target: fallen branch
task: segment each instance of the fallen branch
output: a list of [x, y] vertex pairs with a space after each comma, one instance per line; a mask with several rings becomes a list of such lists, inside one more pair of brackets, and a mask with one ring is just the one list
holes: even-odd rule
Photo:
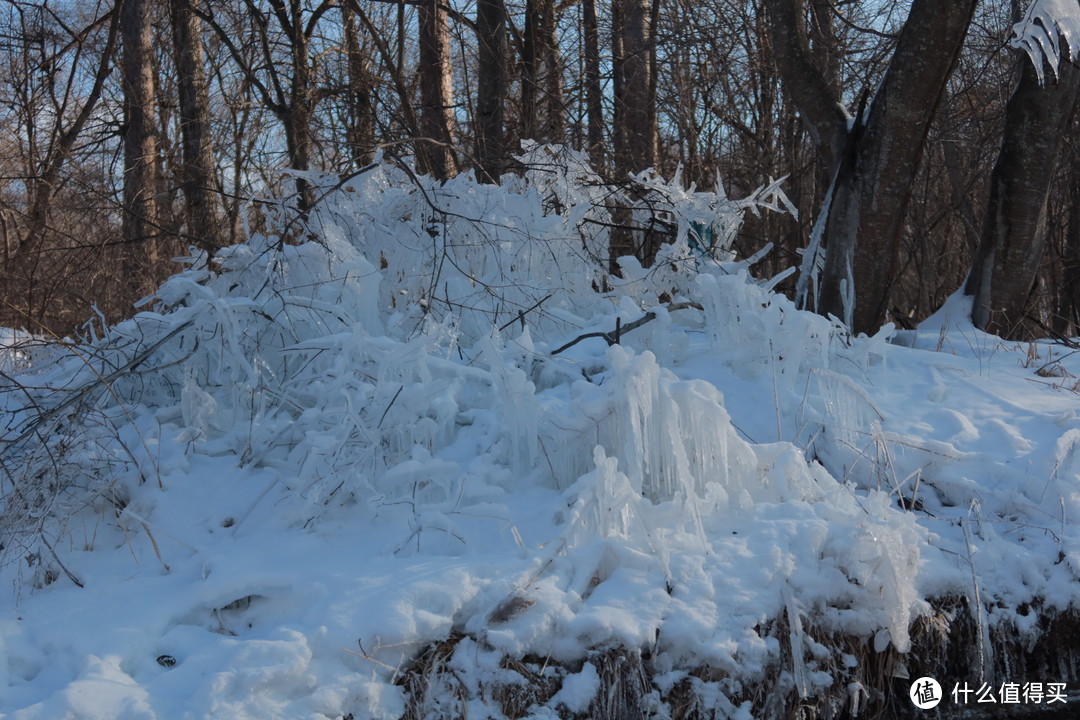
[[[649, 311], [639, 319], [627, 324], [623, 325], [619, 316], [616, 320], [616, 328], [611, 332], [594, 332], [581, 335], [571, 341], [551, 352], [551, 355], [557, 355], [584, 340], [591, 338], [603, 338], [609, 346], [619, 344], [623, 335], [644, 325], [657, 317], [655, 312]], [[696, 302], [682, 302], [666, 305], [665, 309], [669, 312], [691, 308], [703, 311], [702, 305]]]

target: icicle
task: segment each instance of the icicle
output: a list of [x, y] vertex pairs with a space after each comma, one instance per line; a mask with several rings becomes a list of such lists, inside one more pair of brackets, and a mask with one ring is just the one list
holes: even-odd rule
[[1027, 53], [1041, 85], [1045, 83], [1044, 62], [1049, 65], [1057, 78], [1063, 55], [1059, 35], [1064, 39], [1068, 53], [1065, 59], [1072, 59], [1075, 54], [1075, 47], [1080, 35], [1080, 8], [1074, 0], [1035, 0], [1028, 9], [1023, 20], [1013, 26], [1013, 37], [1009, 40], [1012, 47]]
[[[822, 208], [812, 230], [809, 246], [802, 251], [803, 259], [800, 269], [800, 276], [796, 286], [796, 304], [799, 309], [817, 309], [819, 302], [819, 276], [824, 267], [825, 258], [822, 246], [822, 241], [833, 197], [833, 189], [831, 186], [823, 203]], [[813, 308], [808, 302], [812, 297], [813, 303]], [[812, 283], [812, 294], [808, 294]]]

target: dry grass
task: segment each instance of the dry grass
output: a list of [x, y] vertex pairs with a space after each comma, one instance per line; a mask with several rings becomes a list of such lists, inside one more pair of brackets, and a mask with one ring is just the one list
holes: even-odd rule
[[649, 703], [646, 698], [652, 689], [651, 670], [640, 651], [617, 647], [595, 655], [590, 661], [597, 667], [600, 683], [600, 690], [590, 706], [589, 720], [644, 720], [652, 715], [647, 712]]
[[453, 632], [448, 639], [426, 646], [417, 657], [403, 669], [397, 683], [404, 686], [408, 699], [402, 720], [454, 720], [467, 717], [466, 699], [464, 683], [447, 664], [464, 634]]
[[501, 685], [491, 689], [492, 699], [497, 703], [503, 715], [510, 720], [514, 720], [525, 717], [534, 705], [546, 705], [561, 687], [565, 669], [559, 667], [557, 673], [545, 672], [550, 666], [546, 659], [530, 657], [521, 660], [507, 657], [502, 660], [500, 667], [505, 670], [511, 670], [523, 678], [525, 682], [521, 685]]
[[[965, 597], [946, 597], [934, 601], [932, 614], [916, 619], [911, 626], [912, 649], [903, 655], [890, 646], [880, 653], [874, 650], [873, 639], [825, 632], [802, 618], [802, 647], [817, 643], [814, 670], [827, 672], [834, 680], [829, 688], [815, 688], [804, 698], [796, 688], [791, 627], [786, 614], [758, 628], [759, 634], [779, 640], [779, 657], [759, 678], [739, 680], [710, 665], [688, 669], [687, 676], [662, 693], [654, 680], [655, 673], [649, 653], [623, 647], [597, 649], [586, 658], [598, 671], [600, 686], [586, 713], [575, 715], [564, 706], [550, 707], [561, 720], [720, 720], [748, 701], [752, 717], [764, 720], [839, 720], [856, 717], [869, 720], [911, 716], [908, 688], [914, 679], [926, 675], [937, 678], [947, 695], [957, 682], [979, 687], [979, 631]], [[525, 681], [470, 689], [447, 664], [463, 635], [457, 634], [425, 648], [403, 671], [400, 681], [409, 697], [403, 720], [468, 720], [468, 701], [480, 700], [494, 716], [517, 720], [548, 704], [561, 687], [564, 676], [581, 671], [581, 664], [553, 667], [545, 658], [504, 659], [500, 665]], [[1039, 641], [1033, 642], [1010, 628], [994, 627], [990, 631], [996, 682], [1076, 682], [1080, 677], [1080, 611], [1058, 612], [1031, 606], [1019, 611], [1038, 614]], [[937, 718], [959, 717], [965, 705], [941, 704]], [[719, 688], [729, 703], [715, 703]], [[812, 661], [808, 650], [804, 662]]]

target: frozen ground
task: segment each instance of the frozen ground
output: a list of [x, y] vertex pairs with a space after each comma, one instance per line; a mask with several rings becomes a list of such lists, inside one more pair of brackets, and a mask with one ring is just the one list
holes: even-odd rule
[[[432, 643], [446, 640], [444, 684], [432, 683], [420, 710], [435, 718], [468, 708], [468, 717], [502, 717], [495, 689], [550, 682], [548, 697], [522, 712], [536, 719], [588, 712], [603, 681], [597, 653], [620, 646], [647, 651], [654, 674], [648, 706], [663, 718], [672, 688], [705, 665], [691, 686], [721, 716], [748, 717], [769, 711], [761, 695], [810, 697], [840, 686], [854, 708], [880, 690], [856, 678], [857, 651], [822, 645], [820, 637], [858, 638], [867, 650], [908, 652], [911, 624], [941, 598], [965, 598], [983, 628], [1008, 627], [1035, 643], [1038, 614], [1073, 609], [1080, 598], [1080, 394], [1080, 354], [1060, 344], [1011, 344], [973, 330], [957, 297], [917, 332], [853, 339], [822, 318], [798, 310], [722, 256], [743, 212], [783, 206], [773, 187], [743, 204], [653, 181], [649, 190], [666, 199], [679, 240], [651, 274], [629, 265], [617, 287], [602, 293], [601, 193], [572, 155], [502, 191], [459, 181], [419, 188], [391, 166], [362, 175], [327, 199], [316, 223], [321, 242], [281, 246], [274, 235], [223, 252], [213, 274], [198, 257], [139, 316], [86, 340], [4, 354], [3, 562], [0, 625], [0, 715], [19, 720], [99, 720], [397, 718], [405, 712], [410, 660]], [[718, 228], [720, 262], [707, 261], [684, 241], [697, 222]], [[651, 311], [656, 317], [609, 344], [597, 336], [552, 354], [577, 336], [628, 325]], [[535, 676], [513, 662], [540, 657]], [[6, 347], [37, 342], [12, 335]]]

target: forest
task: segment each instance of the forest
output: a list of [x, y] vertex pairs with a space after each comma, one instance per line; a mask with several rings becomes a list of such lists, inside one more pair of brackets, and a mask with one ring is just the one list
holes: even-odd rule
[[[464, 172], [497, 184], [505, 173], [521, 173], [522, 140], [583, 150], [599, 176], [619, 186], [646, 169], [694, 188], [740, 196], [777, 179], [797, 212], [752, 218], [741, 229], [734, 250], [746, 258], [772, 243], [763, 274], [799, 265], [803, 272], [779, 286], [803, 306], [838, 317], [856, 331], [872, 333], [885, 321], [911, 329], [959, 289], [975, 297], [975, 324], [1010, 338], [1075, 336], [1080, 304], [1080, 180], [1076, 173], [1075, 71], [1067, 59], [1076, 30], [1067, 2], [965, 1], [945, 13], [936, 2], [865, 2], [854, 0], [612, 0], [478, 0], [474, 3], [377, 0], [136, 0], [85, 2], [5, 0], [0, 18], [0, 70], [3, 86], [0, 233], [4, 251], [1, 325], [60, 335], [76, 330], [92, 315], [118, 320], [172, 272], [191, 245], [212, 254], [263, 225], [268, 204], [291, 208], [297, 238], [317, 198], [310, 174], [347, 179], [375, 161], [395, 161], [442, 180]], [[630, 217], [631, 198], [612, 210], [611, 272], [618, 274], [617, 256], [634, 255], [647, 266], [672, 232], [661, 212], [643, 223]]]

